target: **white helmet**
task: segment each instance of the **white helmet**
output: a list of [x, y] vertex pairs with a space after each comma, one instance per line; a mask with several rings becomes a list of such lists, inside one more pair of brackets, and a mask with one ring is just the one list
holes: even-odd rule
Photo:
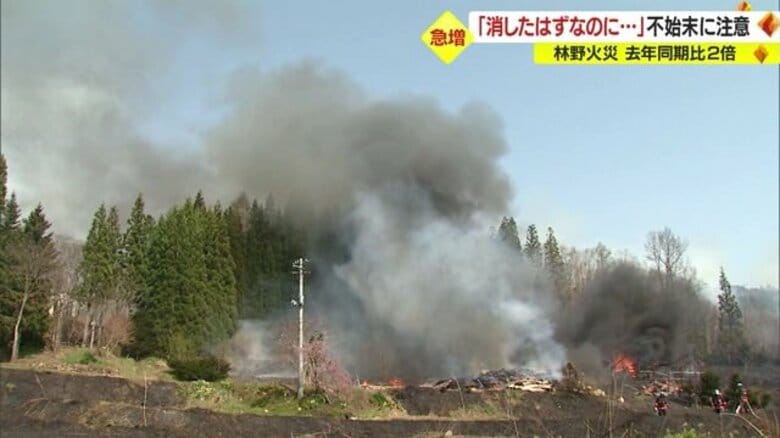
[[720, 395], [720, 393], [719, 389], [716, 389], [715, 392], [716, 395]]

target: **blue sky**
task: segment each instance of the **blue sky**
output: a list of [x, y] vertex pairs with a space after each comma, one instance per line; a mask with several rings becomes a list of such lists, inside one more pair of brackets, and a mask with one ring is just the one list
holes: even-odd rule
[[[431, 95], [452, 112], [473, 99], [487, 103], [501, 115], [510, 151], [502, 162], [516, 189], [512, 212], [522, 224], [535, 223], [542, 228], [552, 225], [564, 243], [587, 247], [600, 241], [617, 250], [626, 249], [640, 256], [646, 232], [667, 226], [690, 242], [689, 257], [703, 279], [714, 285], [718, 266], [723, 265], [734, 283], [757, 285], [778, 284], [778, 81], [778, 67], [757, 66], [542, 66], [533, 64], [530, 45], [472, 45], [451, 66], [440, 63], [419, 40], [420, 33], [447, 8], [466, 23], [469, 10], [626, 10], [626, 2], [543, 1], [423, 2], [314, 2], [288, 1], [263, 4], [255, 16], [258, 41], [225, 51], [210, 41], [190, 35], [169, 76], [160, 86], [167, 99], [145, 126], [149, 135], [181, 145], [192, 144], [192, 131], [219, 119], [219, 81], [230, 71], [246, 64], [268, 69], [307, 58], [321, 59], [328, 67], [342, 70], [371, 94], [379, 98], [411, 94]], [[737, 2], [687, 1], [631, 1], [633, 10], [732, 10]], [[754, 10], [778, 8], [775, 2], [753, 1]]]
[[[542, 230], [552, 225], [563, 244], [585, 247], [601, 242], [616, 251], [626, 250], [641, 257], [646, 233], [668, 226], [691, 243], [688, 254], [701, 279], [715, 285], [719, 266], [724, 266], [734, 284], [778, 285], [778, 104], [780, 72], [777, 66], [544, 66], [532, 64], [531, 45], [472, 45], [451, 65], [443, 65], [420, 40], [421, 33], [446, 9], [466, 22], [469, 10], [626, 10], [626, 1], [501, 1], [265, 2], [241, 0], [250, 6], [241, 12], [208, 0], [180, 2], [131, 1], [114, 3], [75, 0], [67, 5], [60, 2], [3, 2], [2, 149], [8, 148], [11, 189], [17, 191], [25, 211], [42, 199], [55, 224], [87, 224], [93, 201], [118, 202], [101, 186], [92, 184], [118, 157], [138, 157], [125, 153], [138, 126], [148, 143], [176, 150], [199, 151], [203, 136], [225, 113], [223, 96], [232, 72], [247, 66], [268, 70], [310, 59], [344, 73], [376, 99], [413, 95], [431, 96], [452, 113], [471, 100], [486, 103], [501, 117], [508, 151], [501, 164], [515, 186], [511, 212], [523, 227], [533, 222]], [[633, 10], [733, 10], [737, 1], [642, 1], [630, 2]], [[752, 1], [755, 10], [780, 9], [776, 1]], [[67, 170], [75, 151], [86, 151], [73, 172]], [[69, 179], [77, 186], [68, 188], [62, 180]]]

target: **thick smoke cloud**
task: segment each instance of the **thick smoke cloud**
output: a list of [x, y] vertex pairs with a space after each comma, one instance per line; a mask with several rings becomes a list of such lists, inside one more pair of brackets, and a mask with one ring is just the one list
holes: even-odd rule
[[[10, 164], [10, 182], [25, 210], [40, 201], [54, 220], [56, 231], [83, 238], [92, 214], [101, 201], [127, 207], [138, 192], [145, 193], [150, 207], [158, 213], [199, 186], [210, 186], [212, 175], [198, 151], [188, 154], [152, 142], [144, 133], [143, 127], [168, 95], [162, 86], [187, 36], [195, 29], [224, 43], [238, 44], [245, 38], [256, 41], [249, 25], [240, 18], [249, 16], [237, 2], [189, 1], [138, 2], [118, 1], [10, 1], [2, 1], [2, 59], [0, 63], [2, 106], [2, 150]], [[164, 26], [153, 26], [156, 20], [163, 22]]]
[[[498, 117], [482, 105], [471, 104], [452, 114], [426, 98], [370, 99], [348, 77], [308, 62], [269, 72], [246, 68], [229, 77], [223, 102], [227, 114], [188, 148], [156, 143], [143, 133], [150, 114], [171, 95], [163, 86], [192, 29], [227, 48], [241, 44], [248, 28], [239, 23], [245, 12], [236, 4], [168, 1], [144, 3], [102, 2], [2, 2], [2, 144], [11, 166], [11, 183], [25, 203], [43, 201], [58, 231], [83, 236], [97, 202], [128, 204], [139, 191], [156, 214], [198, 189], [227, 203], [241, 191], [260, 198], [269, 192], [301, 213], [331, 218], [326, 227], [339, 245], [316, 246], [312, 255], [319, 274], [312, 284], [312, 304], [334, 328], [333, 343], [351, 368], [367, 377], [380, 374], [375, 361], [365, 360], [364, 353], [381, 348], [386, 370], [410, 379], [438, 373], [457, 373], [512, 364], [556, 368], [564, 353], [551, 339], [552, 328], [522, 267], [487, 239], [482, 216], [503, 214], [512, 195], [507, 176], [499, 169], [498, 160], [506, 151]], [[164, 23], [165, 34], [154, 33], [154, 21]]]
[[[127, 206], [140, 191], [155, 214], [202, 188], [209, 198], [228, 202], [242, 191], [259, 198], [271, 192], [301, 217], [319, 217], [306, 225], [326, 223], [329, 245], [314, 245], [314, 268], [308, 308], [332, 326], [331, 341], [350, 369], [364, 377], [384, 378], [391, 374], [411, 379], [464, 373], [503, 366], [529, 366], [541, 371], [554, 371], [566, 357], [555, 336], [576, 347], [605, 351], [637, 345], [636, 339], [665, 339], [654, 351], [678, 350], [676, 315], [665, 306], [634, 309], [635, 291], [652, 290], [639, 273], [616, 271], [588, 291], [583, 317], [557, 331], [548, 317], [556, 312], [547, 287], [522, 263], [486, 236], [487, 224], [506, 212], [513, 191], [498, 164], [506, 149], [499, 118], [483, 105], [470, 104], [453, 113], [424, 98], [371, 99], [347, 77], [310, 61], [267, 72], [248, 67], [212, 84], [215, 95], [226, 85], [221, 103], [227, 110], [214, 125], [194, 133], [194, 145], [158, 144], [144, 132], [150, 116], [174, 94], [166, 90], [175, 61], [194, 31], [217, 47], [231, 48], [259, 40], [245, 17], [256, 16], [240, 4], [223, 2], [3, 2], [2, 7], [2, 149], [9, 161], [11, 187], [17, 191], [25, 209], [42, 200], [58, 232], [83, 236], [98, 202]], [[620, 323], [637, 313], [648, 316], [627, 327]], [[243, 333], [264, 332], [263, 327], [246, 323]], [[249, 355], [265, 355], [270, 349], [251, 350]], [[604, 304], [619, 296], [618, 305]]]
[[[391, 193], [370, 194], [360, 199], [352, 217], [358, 231], [349, 262], [336, 267], [336, 275], [348, 288], [320, 291], [325, 295], [317, 303], [336, 303], [322, 305], [333, 321], [342, 321], [341, 314], [348, 312], [353, 317], [343, 328], [337, 347], [349, 350], [358, 345], [363, 351], [351, 351], [345, 357], [382, 357], [377, 363], [354, 361], [350, 365], [368, 377], [382, 377], [383, 370], [393, 370], [408, 379], [417, 380], [432, 376], [458, 376], [506, 366], [520, 366], [556, 374], [565, 357], [564, 349], [553, 341], [553, 327], [541, 306], [547, 293], [532, 284], [533, 274], [530, 269], [524, 269], [510, 249], [488, 239], [484, 231], [443, 220], [429, 209], [412, 210], [420, 223], [409, 225], [409, 207], [418, 200], [408, 201], [407, 209], [385, 198], [406, 197], [415, 191], [390, 189]], [[339, 297], [339, 291], [350, 290], [353, 305]]]
[[421, 98], [375, 101], [367, 99], [359, 88], [341, 74], [325, 70], [312, 63], [305, 63], [267, 74], [248, 69], [234, 76], [227, 99], [234, 111], [209, 136], [207, 148], [221, 178], [233, 184], [229, 191], [252, 189], [271, 192], [284, 198], [307, 203], [316, 210], [348, 207], [358, 191], [375, 191], [387, 185], [400, 183], [423, 189], [443, 215], [456, 215], [479, 211], [503, 212], [511, 196], [508, 179], [499, 169], [497, 160], [506, 150], [498, 117], [484, 107], [477, 105], [466, 106], [454, 115], [447, 114], [434, 102]]
[[333, 347], [339, 351], [349, 369], [366, 378], [388, 378], [392, 374], [409, 379], [458, 374], [511, 365], [528, 366], [555, 373], [566, 355], [552, 339], [553, 329], [542, 307], [544, 292], [532, 286], [530, 271], [523, 267], [516, 255], [489, 239], [483, 218], [505, 212], [511, 195], [509, 183], [496, 162], [505, 151], [498, 118], [485, 108], [474, 104], [452, 115], [425, 99], [368, 100], [348, 79], [307, 63], [267, 75], [247, 70], [235, 76], [229, 97], [233, 111], [208, 137], [208, 150], [217, 168], [235, 185], [232, 189], [269, 190], [301, 209], [304, 204], [314, 211], [336, 212], [335, 231], [344, 253], [334, 255], [331, 240], [326, 248], [316, 247], [312, 257], [318, 271], [311, 290], [310, 309], [332, 327]]
[[578, 310], [567, 315], [567, 320], [558, 321], [558, 336], [570, 349], [570, 353], [576, 361], [592, 370], [603, 369], [602, 358], [609, 358], [618, 353], [627, 354], [638, 362], [640, 366], [683, 365], [692, 358], [692, 345], [703, 340], [708, 324], [706, 320], [710, 306], [698, 292], [698, 287], [692, 280], [677, 278], [670, 280], [666, 287], [656, 273], [644, 269], [632, 263], [620, 262], [602, 271], [589, 285], [574, 307]]

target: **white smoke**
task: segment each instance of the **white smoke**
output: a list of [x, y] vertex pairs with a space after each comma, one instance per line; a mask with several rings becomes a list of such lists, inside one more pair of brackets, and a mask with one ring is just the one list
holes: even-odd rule
[[[336, 275], [348, 285], [348, 290], [361, 305], [366, 319], [377, 318], [386, 324], [375, 337], [388, 354], [397, 354], [397, 372], [410, 377], [475, 374], [481, 370], [505, 367], [525, 367], [538, 372], [557, 375], [565, 359], [565, 351], [554, 339], [553, 325], [545, 315], [545, 293], [533, 286], [534, 272], [522, 264], [518, 255], [502, 244], [489, 238], [484, 227], [480, 227], [472, 221], [457, 223], [436, 214], [432, 208], [420, 208], [426, 201], [420, 198], [410, 204], [416, 208], [399, 210], [395, 204], [397, 196], [408, 196], [409, 192], [393, 190], [359, 195], [351, 220], [356, 234], [350, 261], [336, 268]], [[347, 344], [339, 347], [348, 350], [366, 337], [370, 324], [347, 338]], [[410, 350], [423, 354], [409, 354]]]

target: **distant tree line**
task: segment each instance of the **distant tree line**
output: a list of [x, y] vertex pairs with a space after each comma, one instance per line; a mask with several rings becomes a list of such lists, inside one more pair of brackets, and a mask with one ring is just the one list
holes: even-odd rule
[[242, 195], [225, 210], [218, 204], [209, 206], [200, 192], [180, 205], [175, 206], [156, 220], [146, 212], [143, 196], [138, 194], [125, 227], [121, 225], [117, 206], [100, 205], [95, 212], [84, 245], [66, 240], [55, 242], [41, 204], [22, 220], [15, 194], [6, 195], [7, 169], [5, 159], [0, 155], [1, 186], [0, 203], [0, 341], [3, 357], [14, 360], [18, 357], [20, 345], [29, 350], [38, 350], [47, 345], [56, 349], [62, 342], [93, 348], [124, 349], [127, 353], [138, 356], [153, 355], [166, 358], [193, 356], [231, 337], [240, 318], [264, 318], [280, 308], [289, 293], [291, 260], [304, 254], [305, 237], [276, 205], [270, 195], [262, 205]]
[[[553, 230], [549, 227], [544, 243], [540, 241], [536, 227], [533, 223], [526, 228], [525, 239], [521, 238], [519, 227], [513, 217], [503, 217], [495, 237], [517, 253], [518, 260], [522, 260], [540, 272], [552, 286], [555, 297], [564, 307], [575, 305], [577, 299], [596, 276], [618, 262], [607, 247], [600, 243], [593, 248], [581, 250], [560, 246]], [[761, 332], [756, 328], [747, 331], [744, 324], [745, 317], [722, 267], [719, 279], [719, 292], [717, 306], [697, 308], [697, 313], [688, 315], [687, 333], [683, 334], [694, 353], [701, 360], [730, 364], [742, 364], [754, 359], [765, 359], [770, 356], [764, 344], [753, 346], [748, 341], [747, 333]], [[648, 273], [654, 278], [659, 290], [671, 291], [677, 293], [690, 293], [690, 286], [693, 286], [693, 293], [699, 293], [701, 288], [693, 270], [687, 263], [685, 256], [688, 244], [668, 228], [648, 233], [645, 246]], [[640, 264], [636, 260], [626, 259], [620, 263]], [[767, 326], [776, 328], [777, 322], [768, 322]], [[770, 317], [760, 313], [765, 323]], [[576, 307], [568, 311], [578, 312]]]

